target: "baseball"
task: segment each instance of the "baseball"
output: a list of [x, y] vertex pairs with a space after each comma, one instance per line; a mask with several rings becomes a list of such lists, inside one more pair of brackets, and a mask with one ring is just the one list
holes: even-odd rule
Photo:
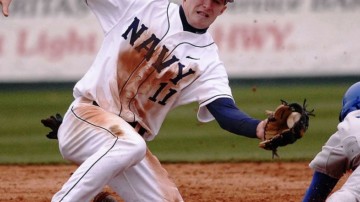
[[287, 126], [290, 128], [292, 128], [296, 122], [300, 120], [301, 114], [297, 112], [292, 112], [289, 116], [287, 120]]

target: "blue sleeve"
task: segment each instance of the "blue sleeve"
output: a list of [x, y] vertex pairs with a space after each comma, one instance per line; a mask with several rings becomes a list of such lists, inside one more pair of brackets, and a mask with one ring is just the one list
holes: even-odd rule
[[218, 123], [219, 123], [220, 127], [232, 133], [252, 138], [257, 138], [256, 134], [256, 130], [257, 126], [261, 121], [250, 117], [246, 114], [238, 109], [235, 104], [233, 100], [229, 98], [219, 98], [212, 102], [207, 105], [206, 107], [215, 118]]
[[303, 202], [324, 202], [335, 186], [337, 184], [338, 180], [327, 175], [319, 172], [314, 172], [314, 173], [311, 184], [307, 190], [303, 199]]

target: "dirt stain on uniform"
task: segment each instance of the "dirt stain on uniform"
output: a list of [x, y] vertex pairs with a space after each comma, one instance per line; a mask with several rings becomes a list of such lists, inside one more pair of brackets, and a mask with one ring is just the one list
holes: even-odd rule
[[162, 193], [163, 193], [164, 199], [166, 199], [166, 201], [170, 201], [177, 202], [183, 201], [181, 196], [175, 184], [171, 178], [170, 177], [168, 173], [161, 165], [158, 159], [153, 155], [149, 149], [147, 149], [146, 156], [147, 157], [145, 157], [148, 162], [150, 167], [154, 174]]
[[118, 115], [106, 111], [99, 107], [95, 106], [90, 103], [83, 103], [77, 107], [74, 111], [76, 114], [78, 116], [85, 121], [91, 124], [96, 126], [100, 126], [105, 129], [111, 132], [112, 135], [121, 136], [125, 133], [121, 130], [121, 129], [119, 124], [121, 120], [121, 118], [117, 116]]
[[136, 42], [133, 47], [128, 50], [119, 53], [117, 65], [117, 76], [119, 93], [120, 109], [119, 115], [127, 122], [132, 122], [137, 121], [145, 128], [149, 128], [149, 124], [145, 120], [150, 120], [153, 115], [163, 111], [163, 115], [167, 113], [180, 94], [181, 90], [190, 84], [197, 78], [199, 73], [197, 64], [193, 63], [187, 66], [181, 63], [181, 58], [172, 54], [177, 54], [162, 44], [158, 44], [154, 50], [151, 45], [137, 49], [140, 43], [146, 39], [147, 34], [143, 34]]

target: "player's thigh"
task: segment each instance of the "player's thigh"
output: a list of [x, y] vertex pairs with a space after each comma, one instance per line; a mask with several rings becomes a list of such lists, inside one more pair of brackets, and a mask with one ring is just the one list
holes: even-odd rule
[[360, 169], [358, 166], [358, 168], [354, 170], [342, 187], [337, 191], [332, 194], [328, 199], [327, 202], [336, 202], [340, 201], [353, 202], [360, 202]]
[[130, 168], [121, 173], [109, 183], [110, 187], [115, 191], [126, 201], [165, 201], [178, 202], [183, 201], [178, 189], [174, 183], [169, 176], [167, 171], [162, 167], [158, 159], [147, 148], [146, 156], [141, 162]]
[[358, 200], [352, 193], [347, 190], [339, 190], [330, 196], [326, 201], [327, 202], [359, 202], [359, 198]]
[[70, 107], [64, 118], [63, 122], [60, 127], [58, 135], [60, 151], [65, 158], [76, 163], [82, 163], [85, 159], [93, 154], [103, 146], [112, 143], [117, 138], [135, 142], [140, 142], [144, 141], [128, 123], [115, 114], [106, 111], [99, 107], [95, 106], [90, 103], [82, 102], [77, 101]]

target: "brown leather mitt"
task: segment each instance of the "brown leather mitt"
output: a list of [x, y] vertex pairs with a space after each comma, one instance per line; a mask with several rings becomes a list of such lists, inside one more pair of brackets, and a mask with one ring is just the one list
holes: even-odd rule
[[277, 148], [281, 146], [285, 146], [289, 144], [293, 144], [295, 142], [299, 139], [303, 137], [308, 128], [309, 124], [309, 116], [315, 116], [313, 113], [314, 110], [310, 111], [306, 111], [306, 98], [302, 105], [295, 103], [290, 103], [290, 104], [283, 100], [281, 100], [281, 104], [273, 111], [266, 111], [268, 117], [267, 120], [264, 131], [264, 136], [263, 141], [259, 142], [259, 147], [268, 150], [272, 150], [274, 156], [278, 156], [277, 152]]

